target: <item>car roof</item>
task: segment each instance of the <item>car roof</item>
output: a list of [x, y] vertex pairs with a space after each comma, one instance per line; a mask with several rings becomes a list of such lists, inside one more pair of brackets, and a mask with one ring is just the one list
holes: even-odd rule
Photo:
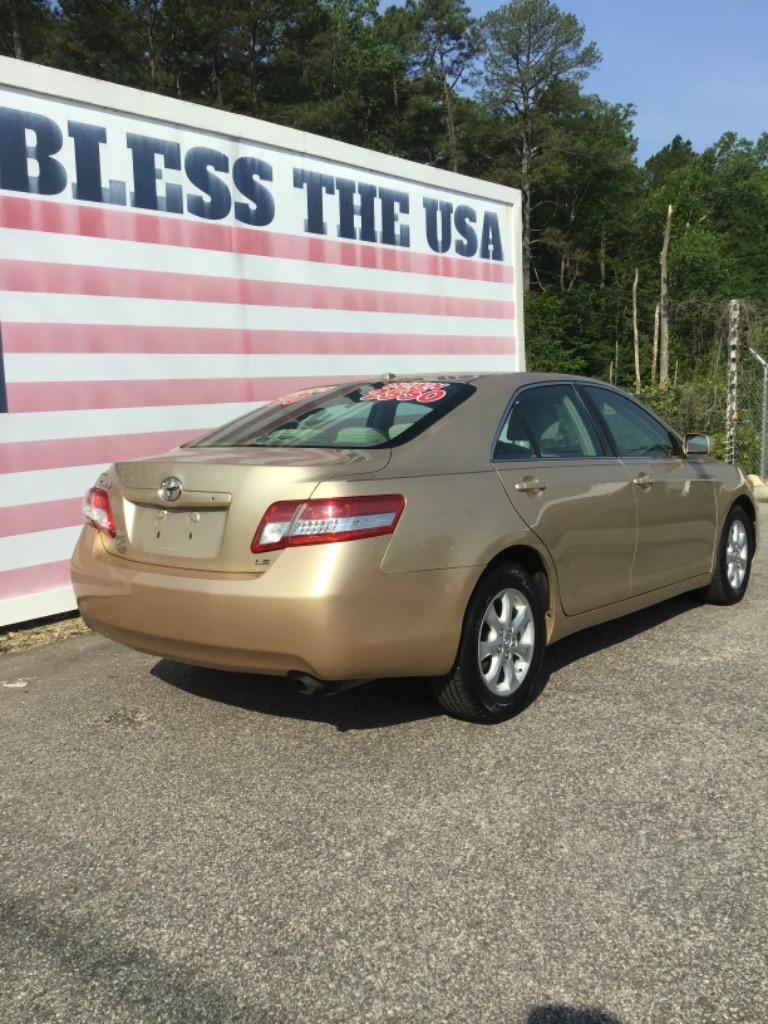
[[[433, 373], [384, 373], [380, 379], [388, 381], [417, 382], [423, 381], [447, 383], [466, 383], [487, 394], [489, 398], [498, 394], [505, 394], [509, 397], [521, 386], [540, 383], [576, 382], [597, 384], [606, 387], [614, 387], [604, 382], [590, 377], [568, 374], [538, 372], [516, 371], [517, 372]], [[369, 384], [376, 379], [374, 375], [345, 383], [338, 386], [354, 387], [358, 384]]]

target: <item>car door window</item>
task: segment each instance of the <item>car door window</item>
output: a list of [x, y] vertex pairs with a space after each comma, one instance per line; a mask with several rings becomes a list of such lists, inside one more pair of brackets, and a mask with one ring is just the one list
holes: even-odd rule
[[603, 456], [605, 452], [595, 428], [582, 408], [578, 397], [570, 385], [545, 385], [525, 389], [516, 400], [514, 406], [534, 443], [539, 455], [544, 459], [591, 457]]
[[505, 419], [494, 447], [493, 460], [526, 460], [533, 459], [538, 457], [530, 437], [513, 406]]
[[679, 447], [673, 435], [656, 419], [631, 400], [611, 391], [598, 387], [586, 386], [585, 390], [595, 407], [616, 447], [619, 456], [627, 458], [668, 458], [678, 454]]

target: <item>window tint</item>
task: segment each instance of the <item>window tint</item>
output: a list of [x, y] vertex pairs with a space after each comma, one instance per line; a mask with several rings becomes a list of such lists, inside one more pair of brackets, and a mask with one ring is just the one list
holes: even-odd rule
[[564, 458], [601, 456], [605, 453], [595, 429], [580, 406], [579, 400], [570, 385], [548, 385], [524, 390], [515, 403], [515, 408], [518, 412], [542, 458]]
[[585, 390], [594, 404], [616, 446], [619, 455], [625, 457], [665, 458], [678, 453], [678, 446], [674, 438], [661, 423], [632, 401], [617, 394], [598, 387], [586, 386]]
[[470, 384], [456, 382], [396, 380], [392, 382], [374, 382], [348, 388], [341, 394], [338, 386], [321, 386], [289, 394], [190, 443], [193, 447], [276, 447], [383, 448], [406, 443], [433, 424], [470, 396], [476, 390]]
[[515, 460], [536, 458], [537, 456], [530, 438], [515, 409], [511, 408], [499, 434], [493, 453], [493, 459], [502, 460]]

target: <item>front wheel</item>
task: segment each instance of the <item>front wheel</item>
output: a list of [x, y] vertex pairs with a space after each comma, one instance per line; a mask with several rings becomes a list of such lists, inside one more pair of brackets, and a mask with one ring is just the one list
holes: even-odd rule
[[509, 565], [493, 570], [478, 584], [467, 611], [457, 661], [451, 675], [432, 681], [433, 690], [441, 706], [452, 715], [473, 722], [488, 724], [503, 721], [524, 704], [530, 693], [532, 684], [540, 669], [544, 650], [544, 610], [541, 596], [529, 574], [521, 566]]
[[704, 592], [705, 599], [715, 604], [730, 605], [740, 602], [746, 592], [750, 576], [752, 559], [754, 554], [754, 534], [752, 524], [744, 509], [740, 506], [735, 506], [730, 512], [726, 520], [721, 538], [712, 582]]

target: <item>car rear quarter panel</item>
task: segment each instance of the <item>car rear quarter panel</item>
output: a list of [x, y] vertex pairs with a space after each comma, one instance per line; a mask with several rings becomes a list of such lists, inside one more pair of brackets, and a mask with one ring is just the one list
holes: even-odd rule
[[[474, 566], [481, 570], [504, 548], [523, 543], [541, 546], [509, 501], [496, 474], [490, 470], [471, 473], [348, 481], [342, 491], [353, 494], [398, 493], [405, 495], [406, 505], [402, 518], [381, 562], [384, 573], [420, 572]], [[340, 487], [334, 482], [325, 482], [313, 493], [316, 498], [331, 497]]]

